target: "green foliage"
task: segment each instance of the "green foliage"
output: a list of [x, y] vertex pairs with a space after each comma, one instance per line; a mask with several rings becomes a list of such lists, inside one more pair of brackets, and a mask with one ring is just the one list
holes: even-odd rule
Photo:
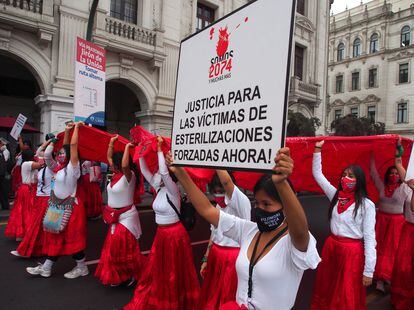
[[315, 131], [322, 125], [319, 119], [315, 117], [309, 118], [305, 117], [303, 114], [296, 112], [289, 111], [288, 117], [289, 121], [289, 124], [287, 128], [287, 137], [308, 136], [315, 136]]
[[345, 116], [333, 121], [331, 124], [331, 130], [335, 131], [334, 136], [359, 136], [380, 135], [385, 133], [385, 124], [380, 122], [374, 122], [370, 119], [366, 117], [359, 118], [351, 114]]

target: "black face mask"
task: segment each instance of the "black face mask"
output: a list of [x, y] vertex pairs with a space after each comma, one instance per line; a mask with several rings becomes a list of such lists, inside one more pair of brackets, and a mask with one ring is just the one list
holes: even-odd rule
[[256, 220], [258, 228], [260, 232], [267, 232], [272, 231], [280, 227], [284, 221], [285, 217], [283, 213], [282, 209], [278, 211], [274, 212], [268, 212], [260, 208], [256, 207], [254, 210]]

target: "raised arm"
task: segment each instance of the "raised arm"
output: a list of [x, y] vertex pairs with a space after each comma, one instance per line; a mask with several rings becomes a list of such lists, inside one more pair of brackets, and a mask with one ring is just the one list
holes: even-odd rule
[[49, 169], [54, 170], [58, 165], [58, 163], [54, 160], [52, 155], [53, 153], [54, 148], [54, 144], [52, 141], [46, 148], [44, 155], [45, 161], [46, 164]]
[[398, 172], [401, 180], [404, 181], [406, 176], [406, 170], [403, 166], [402, 161], [403, 150], [404, 152], [401, 142], [401, 137], [399, 137], [397, 144], [395, 159], [395, 165]]
[[113, 167], [113, 150], [115, 141], [117, 141], [118, 137], [118, 135], [115, 135], [115, 136], [111, 138], [109, 143], [108, 146], [107, 155], [107, 159], [109, 166]]
[[167, 163], [170, 167], [170, 169], [176, 176], [184, 188], [187, 193], [188, 197], [195, 208], [200, 215], [209, 223], [216, 227], [218, 226], [220, 214], [220, 211], [213, 206], [208, 199], [201, 190], [197, 187], [184, 169], [180, 167], [175, 167], [171, 166], [172, 162], [172, 158], [171, 153], [167, 153]]
[[371, 154], [370, 165], [370, 173], [375, 185], [377, 189], [381, 192], [384, 190], [384, 184], [380, 177], [377, 169], [375, 163], [375, 159], [373, 155], [374, 154]]
[[322, 189], [330, 201], [334, 198], [335, 195], [337, 190], [326, 178], [323, 174], [322, 169], [322, 163], [321, 150], [324, 143], [324, 141], [320, 141], [315, 144], [315, 148], [313, 156], [313, 160], [312, 169], [313, 176], [318, 184]]
[[158, 136], [157, 139], [158, 144], [157, 145], [157, 151], [158, 160], [159, 172], [161, 175], [162, 180], [167, 189], [168, 192], [175, 195], [179, 194], [179, 189], [177, 185], [172, 179], [169, 173], [169, 172], [168, 168], [166, 164], [164, 155], [162, 151], [161, 144], [162, 146], [163, 141], [162, 137]]
[[70, 144], [70, 161], [73, 166], [77, 166], [79, 163], [78, 147], [79, 127], [83, 125], [83, 123], [81, 122], [77, 122], [74, 129]]
[[74, 126], [75, 124], [72, 122], [70, 122], [66, 124], [65, 129], [63, 143], [63, 145], [66, 145], [70, 143], [70, 132]]
[[23, 139], [21, 135], [19, 135], [18, 139], [19, 149], [20, 147], [20, 151], [21, 153], [24, 149], [24, 144]]
[[300, 251], [304, 252], [307, 251], [309, 240], [308, 223], [303, 209], [296, 195], [287, 181], [287, 178], [293, 173], [293, 160], [290, 156], [290, 152], [289, 148], [283, 148], [279, 150], [275, 159], [275, 167], [272, 169], [277, 173], [272, 176], [272, 180], [283, 204], [283, 211], [286, 217], [289, 227], [289, 234], [291, 237], [293, 245]]
[[140, 170], [141, 172], [144, 177], [148, 183], [152, 186], [153, 186], [153, 175], [149, 170], [146, 163], [145, 159], [142, 157], [139, 158]]
[[230, 198], [232, 197], [234, 189], [234, 185], [235, 186], [231, 177], [229, 173], [225, 170], [216, 170], [217, 174], [224, 189], [227, 197]]
[[132, 143], [128, 143], [125, 147], [122, 160], [122, 172], [125, 176], [128, 182], [130, 182], [132, 177], [132, 173], [130, 165], [130, 148], [134, 146]]

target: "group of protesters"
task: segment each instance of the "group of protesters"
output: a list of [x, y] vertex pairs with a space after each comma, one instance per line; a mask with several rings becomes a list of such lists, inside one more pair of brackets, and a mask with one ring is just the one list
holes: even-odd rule
[[[238, 185], [233, 173], [218, 169], [209, 181], [208, 190], [211, 195], [207, 196], [186, 167], [175, 166], [166, 138], [160, 136], [149, 138], [154, 145], [151, 163], [142, 153], [133, 156], [137, 147], [144, 151], [149, 141], [141, 141], [140, 146], [114, 134], [108, 138], [106, 160], [112, 175], [106, 187], [108, 204], [103, 207], [98, 158], [82, 158], [79, 143], [84, 123], [68, 123], [60, 138], [48, 135], [36, 152], [21, 140], [21, 150], [12, 173], [15, 197], [5, 234], [19, 242], [13, 255], [21, 257], [46, 257], [42, 264], [25, 269], [32, 276], [50, 277], [58, 257], [71, 255], [76, 263], [72, 270], [64, 274], [65, 278], [72, 279], [89, 275], [85, 254], [87, 234], [87, 218], [102, 218], [109, 227], [95, 274], [105, 286], [136, 285], [134, 296], [124, 309], [290, 309], [294, 306], [303, 271], [318, 268], [310, 309], [366, 309], [366, 288], [375, 282], [378, 290], [391, 292], [391, 300], [396, 309], [414, 309], [414, 180], [405, 180], [406, 172], [401, 159], [403, 149], [399, 141], [395, 147], [395, 163], [387, 169], [384, 177], [380, 177], [373, 158], [370, 173], [379, 193], [379, 199], [376, 205], [368, 197], [366, 172], [356, 164], [339, 168], [342, 174], [336, 184], [331, 184], [322, 172], [322, 158], [324, 141], [318, 141], [315, 145], [311, 170], [315, 180], [330, 201], [329, 216], [331, 234], [326, 240], [320, 257], [316, 248], [316, 240], [310, 232], [306, 216], [289, 179], [294, 169], [294, 163], [288, 147], [281, 148], [274, 159], [273, 173], [261, 175], [253, 189], [254, 200], [253, 205]], [[200, 286], [195, 267], [189, 236], [184, 225], [182, 190], [202, 218], [211, 224], [211, 237], [202, 261], [200, 273], [203, 280]], [[142, 234], [138, 206], [144, 180], [151, 186], [154, 199], [152, 203], [157, 229], [149, 256], [142, 255], [138, 240]], [[253, 211], [255, 222], [250, 219]]]

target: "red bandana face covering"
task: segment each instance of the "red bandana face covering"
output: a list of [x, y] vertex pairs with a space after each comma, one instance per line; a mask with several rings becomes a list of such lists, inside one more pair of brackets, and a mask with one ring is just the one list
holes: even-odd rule
[[391, 198], [393, 195], [395, 191], [400, 185], [399, 180], [400, 182], [400, 179], [398, 175], [390, 175], [389, 177], [388, 175], [389, 184], [386, 185], [384, 189], [384, 195], [389, 198]]
[[115, 172], [111, 179], [110, 186], [111, 188], [122, 178], [123, 174], [122, 172]]
[[341, 181], [342, 189], [338, 194], [338, 204], [337, 209], [339, 214], [343, 213], [344, 212], [354, 203], [355, 203], [355, 195], [356, 179], [354, 179], [347, 177], [342, 177]]
[[222, 208], [226, 208], [227, 205], [225, 203], [225, 195], [223, 194], [214, 194], [214, 199], [216, 203], [217, 204]]

